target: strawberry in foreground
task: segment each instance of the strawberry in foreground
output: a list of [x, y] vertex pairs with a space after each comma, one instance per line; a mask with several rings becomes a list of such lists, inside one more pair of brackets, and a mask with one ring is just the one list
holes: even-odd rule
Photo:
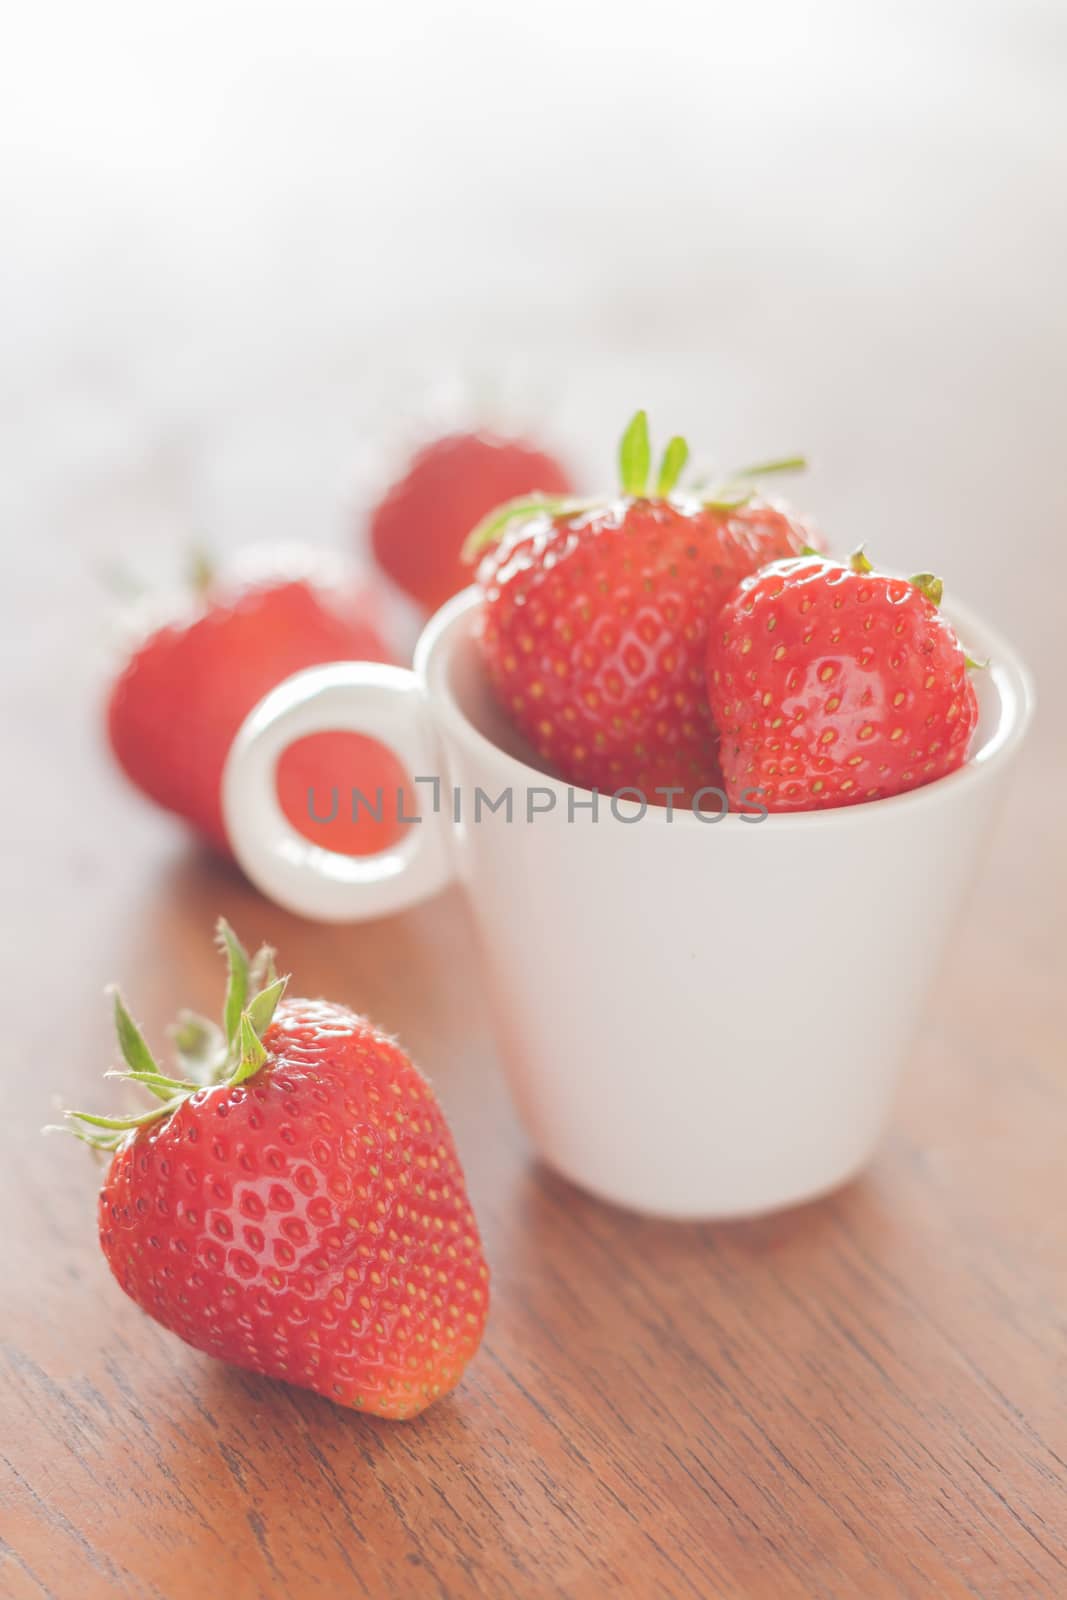
[[620, 454], [622, 497], [604, 502], [535, 497], [505, 505], [474, 530], [465, 547], [468, 560], [483, 556], [476, 576], [484, 595], [480, 646], [491, 685], [512, 720], [546, 762], [570, 784], [612, 792], [632, 785], [652, 804], [666, 802], [655, 790], [668, 789], [684, 805], [701, 789], [719, 783], [715, 730], [709, 713], [704, 678], [709, 622], [741, 578], [766, 562], [796, 553], [817, 539], [811, 528], [781, 507], [760, 498], [744, 481], [762, 472], [802, 466], [798, 459], [749, 469], [726, 491], [682, 495], [675, 491], [689, 452], [682, 438], [671, 439], [652, 483], [647, 418], [639, 411], [624, 436]]
[[116, 1022], [128, 1079], [151, 1091], [157, 1103], [139, 1116], [109, 1118], [70, 1112], [72, 1132], [113, 1155], [98, 1201], [102, 1249], [119, 1284], [149, 1315], [195, 1347], [224, 1360], [316, 1391], [341, 1404], [390, 1418], [410, 1418], [455, 1387], [481, 1340], [488, 1307], [488, 1272], [451, 1134], [429, 1085], [397, 1045], [347, 1008], [325, 1002], [282, 999], [287, 980], [274, 975], [273, 952], [263, 948], [251, 963], [227, 925], [218, 925], [230, 966], [223, 1029], [185, 1014], [175, 1034], [189, 1078], [162, 1072], [116, 994]]
[[[220, 580], [206, 573], [194, 606], [148, 633], [130, 656], [111, 691], [106, 715], [111, 749], [130, 780], [155, 803], [181, 816], [220, 852], [231, 854], [221, 813], [220, 780], [230, 744], [248, 712], [276, 685], [300, 669], [340, 660], [386, 661], [391, 658], [365, 597], [354, 590], [347, 572], [322, 558], [284, 552], [256, 575]], [[302, 740], [283, 755], [278, 772], [278, 800], [294, 828], [320, 844], [345, 854], [370, 854], [393, 845], [402, 831], [392, 798], [406, 777], [395, 757], [378, 742], [350, 733], [328, 733]], [[378, 821], [364, 810], [355, 822], [343, 807], [331, 823], [313, 824], [308, 792], [313, 792], [315, 814], [329, 816], [332, 789], [347, 796], [354, 787], [371, 796], [379, 786], [387, 798]]]
[[707, 657], [710, 709], [721, 734], [721, 759], [730, 806], [742, 805], [742, 792], [756, 787], [770, 812], [824, 809], [880, 799], [924, 785], [957, 769], [965, 760], [979, 712], [968, 659], [951, 625], [939, 612], [942, 584], [928, 573], [908, 580], [877, 573], [860, 551], [845, 566], [811, 552], [798, 559], [781, 561], [744, 581], [722, 610], [711, 635]]
[[438, 439], [417, 452], [402, 479], [392, 487], [371, 516], [370, 535], [374, 556], [382, 570], [427, 612], [432, 612], [470, 582], [470, 573], [461, 560], [461, 547], [467, 532], [500, 502], [536, 491], [552, 494], [567, 493], [572, 487], [565, 469], [552, 456], [521, 440], [498, 437], [488, 432], [458, 432]]

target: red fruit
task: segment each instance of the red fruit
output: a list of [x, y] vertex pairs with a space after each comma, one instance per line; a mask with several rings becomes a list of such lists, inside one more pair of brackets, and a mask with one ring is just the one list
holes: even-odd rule
[[666, 803], [657, 790], [674, 789], [675, 803], [689, 804], [697, 790], [719, 784], [715, 730], [708, 710], [704, 676], [709, 621], [742, 577], [770, 559], [800, 551], [813, 537], [811, 529], [779, 507], [745, 494], [705, 501], [671, 494], [688, 452], [680, 439], [669, 444], [653, 497], [647, 496], [648, 440], [644, 413], [639, 413], [623, 441], [623, 499], [608, 504], [527, 501], [503, 508], [471, 537], [472, 552], [504, 533], [479, 566], [478, 581], [485, 599], [479, 634], [488, 678], [503, 707], [540, 756], [570, 784], [612, 792], [626, 786], [640, 789], [650, 804]]
[[372, 548], [379, 566], [428, 613], [469, 584], [472, 578], [461, 558], [461, 548], [470, 530], [501, 502], [536, 491], [552, 494], [565, 493], [572, 487], [567, 473], [551, 456], [525, 443], [483, 432], [451, 434], [427, 445], [414, 456], [405, 475], [388, 492], [371, 517], [370, 532]]
[[744, 790], [761, 789], [763, 804], [772, 812], [823, 809], [883, 798], [925, 785], [961, 766], [979, 715], [975, 693], [967, 674], [969, 662], [952, 627], [938, 610], [941, 582], [925, 574], [909, 581], [875, 572], [860, 552], [849, 567], [819, 556], [782, 561], [745, 580], [724, 606], [712, 631], [707, 656], [709, 703], [721, 736], [720, 754], [730, 806], [745, 806]]
[[488, 1273], [453, 1140], [431, 1088], [399, 1046], [346, 1007], [321, 1001], [279, 1001], [287, 980], [274, 980], [272, 953], [262, 950], [252, 965], [227, 926], [219, 924], [231, 960], [225, 1029], [187, 1017], [178, 1036], [200, 1082], [163, 1076], [117, 995], [116, 1018], [127, 1074], [160, 1097], [141, 1117], [107, 1119], [74, 1112], [73, 1132], [113, 1154], [99, 1197], [100, 1242], [116, 1280], [141, 1309], [197, 1349], [242, 1367], [311, 1389], [339, 1403], [391, 1418], [412, 1417], [455, 1386], [480, 1344], [488, 1307]]
[[[182, 816], [220, 851], [230, 854], [220, 806], [221, 775], [230, 744], [248, 712], [278, 683], [302, 668], [340, 660], [391, 658], [364, 597], [349, 592], [337, 572], [321, 563], [302, 573], [271, 573], [253, 581], [211, 585], [196, 610], [153, 630], [133, 652], [111, 691], [107, 712], [109, 739], [118, 761], [132, 782], [159, 805]], [[294, 826], [317, 842], [348, 854], [372, 853], [395, 843], [401, 832], [394, 795], [406, 776], [393, 755], [374, 741], [332, 732], [292, 746], [279, 763], [278, 801]], [[387, 798], [378, 823], [363, 809], [357, 823], [351, 822], [350, 789], [357, 786], [372, 800], [379, 785]], [[333, 787], [341, 798], [335, 822], [314, 826], [309, 819], [308, 790], [315, 789], [315, 811], [328, 816]]]

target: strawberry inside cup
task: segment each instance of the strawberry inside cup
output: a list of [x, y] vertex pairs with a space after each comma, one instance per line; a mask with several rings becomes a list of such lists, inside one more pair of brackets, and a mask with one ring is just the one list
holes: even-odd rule
[[876, 572], [861, 550], [847, 564], [812, 553], [772, 564], [742, 582], [721, 610], [710, 633], [707, 656], [708, 701], [720, 738], [720, 755], [729, 802], [739, 807], [754, 792], [770, 812], [823, 810], [881, 800], [929, 784], [958, 770], [968, 756], [980, 711], [971, 673], [977, 664], [968, 657], [951, 622], [939, 611], [943, 585], [928, 573], [909, 580]]
[[680, 486], [689, 453], [684, 438], [670, 439], [654, 472], [646, 417], [638, 411], [622, 438], [619, 461], [621, 494], [603, 499], [535, 495], [508, 502], [486, 517], [469, 536], [464, 550], [483, 596], [480, 637], [486, 674], [502, 706], [541, 759], [570, 783], [610, 793], [622, 788], [639, 790], [651, 805], [709, 803], [706, 797], [722, 785], [717, 734], [707, 700], [703, 668], [711, 622], [741, 579], [769, 561], [794, 554], [820, 541], [811, 523], [756, 491], [755, 478], [804, 467], [800, 456], [765, 462], [732, 475], [718, 486]]

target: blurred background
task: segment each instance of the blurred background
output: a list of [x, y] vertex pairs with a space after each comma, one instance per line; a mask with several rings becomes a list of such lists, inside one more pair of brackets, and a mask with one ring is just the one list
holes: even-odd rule
[[[520, 428], [561, 454], [591, 487], [613, 478], [616, 436], [637, 404], [648, 406], [657, 432], [686, 431], [698, 464], [728, 464], [802, 448], [815, 468], [790, 491], [843, 548], [863, 540], [884, 564], [932, 569], [1019, 640], [1043, 680], [1045, 719], [1065, 706], [1052, 684], [1064, 607], [1048, 603], [1067, 515], [1067, 216], [1063, 203], [1067, 133], [1067, 10], [1054, 0], [729, 5], [681, 0], [650, 6], [600, 0], [400, 5], [189, 3], [164, 8], [111, 0], [90, 7], [44, 2], [10, 17], [0, 67], [0, 431], [0, 516], [9, 573], [55, 590], [56, 606], [14, 605], [2, 647], [12, 712], [25, 727], [49, 670], [78, 679], [65, 749], [81, 784], [114, 786], [114, 814], [133, 830], [164, 827], [105, 771], [93, 709], [102, 683], [63, 649], [74, 614], [86, 636], [106, 637], [108, 600], [92, 575], [109, 566], [174, 569], [193, 537], [224, 545], [279, 537], [358, 544], [362, 515], [426, 428], [463, 419]], [[42, 644], [29, 678], [19, 634], [25, 625]], [[17, 841], [8, 867], [31, 875]]]
[[642, 403], [662, 430], [686, 430], [698, 460], [726, 463], [803, 447], [817, 465], [796, 490], [841, 542], [863, 539], [887, 562], [944, 568], [949, 584], [1025, 638], [1033, 552], [1059, 542], [1067, 496], [1059, 460], [1067, 419], [1067, 219], [1062, 201], [1067, 140], [1067, 12], [1057, 0], [926, 0], [921, 4], [540, 1], [528, 6], [493, 3], [358, 5], [44, 3], [10, 16], [0, 72], [4, 246], [0, 263], [0, 510], [10, 560], [60, 564], [147, 553], [199, 530], [221, 541], [292, 535], [339, 540], [426, 414], [495, 409], [564, 449], [591, 484], [607, 478], [622, 421]]

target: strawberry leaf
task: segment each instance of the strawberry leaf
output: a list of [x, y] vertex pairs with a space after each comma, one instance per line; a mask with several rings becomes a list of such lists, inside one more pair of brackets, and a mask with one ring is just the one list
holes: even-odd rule
[[182, 1010], [170, 1031], [178, 1063], [181, 1069], [194, 1084], [203, 1086], [217, 1082], [224, 1073], [227, 1051], [227, 1044], [219, 1027], [213, 1022], [188, 1010]]
[[231, 1087], [238, 1085], [254, 1075], [267, 1059], [267, 1052], [256, 1032], [249, 1015], [246, 1011], [241, 1016], [238, 1029], [238, 1040], [241, 1054], [238, 1061], [226, 1082]]
[[939, 607], [943, 597], [943, 583], [941, 579], [930, 573], [921, 573], [911, 577], [909, 581], [934, 607]]
[[158, 1066], [140, 1031], [127, 1010], [116, 987], [112, 989], [115, 1024], [122, 1055], [130, 1070], [151, 1075], [159, 1073]]
[[620, 480], [624, 495], [639, 498], [646, 493], [651, 461], [651, 453], [647, 413], [640, 409], [632, 419], [621, 440], [619, 454]]
[[567, 498], [539, 495], [530, 495], [511, 500], [496, 508], [480, 521], [466, 538], [461, 551], [461, 559], [467, 564], [473, 564], [488, 546], [498, 541], [512, 522], [521, 519], [528, 519], [540, 514], [555, 515], [569, 504]]
[[112, 1071], [104, 1074], [105, 1078], [116, 1078], [122, 1081], [138, 1083], [148, 1088], [160, 1099], [170, 1101], [176, 1094], [188, 1095], [191, 1086], [188, 1081], [172, 1078], [160, 1073], [137, 1072], [133, 1071], [123, 1072]]
[[741, 481], [774, 474], [803, 471], [807, 469], [808, 463], [805, 457], [798, 455], [790, 457], [775, 459], [744, 467], [733, 473], [731, 481]]
[[685, 438], [676, 435], [670, 439], [664, 451], [660, 465], [656, 485], [656, 493], [658, 497], [665, 498], [675, 489], [689, 457], [689, 448]]
[[727, 489], [715, 490], [710, 497], [702, 499], [702, 503], [706, 509], [717, 511], [729, 511], [737, 509], [749, 503], [753, 497], [752, 493], [743, 490], [731, 491]]
[[249, 990], [253, 993], [273, 983], [277, 977], [275, 962], [277, 952], [270, 946], [264, 943], [257, 951], [250, 962], [249, 973]]
[[[71, 1110], [64, 1113], [67, 1118], [90, 1127], [119, 1132], [127, 1132], [156, 1121], [165, 1111], [166, 1107], [153, 1107], [141, 1114], [122, 1117], [110, 1117]], [[172, 1109], [176, 1109], [183, 1097], [174, 1100]]]
[[287, 975], [276, 979], [253, 997], [248, 1006], [246, 1013], [255, 1033], [260, 1039], [271, 1023], [276, 1008], [284, 992], [289, 980]]
[[232, 1044], [236, 1036], [241, 1016], [244, 1010], [248, 992], [249, 966], [247, 953], [226, 920], [220, 917], [216, 929], [217, 942], [226, 955], [229, 974], [223, 1014], [223, 1026], [227, 1043]]

